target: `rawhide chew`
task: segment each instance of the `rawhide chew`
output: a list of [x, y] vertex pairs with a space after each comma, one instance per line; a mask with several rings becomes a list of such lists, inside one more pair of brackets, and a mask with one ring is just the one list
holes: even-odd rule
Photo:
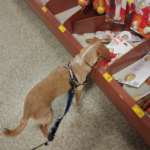
[[141, 99], [136, 102], [141, 108], [145, 105], [145, 101], [143, 97], [142, 99]]
[[142, 96], [137, 94], [133, 96], [132, 99], [135, 100], [141, 97]]
[[150, 100], [150, 94], [148, 94], [148, 95], [144, 97], [145, 103]]
[[150, 56], [147, 56], [145, 59], [145, 61], [150, 61]]
[[133, 81], [131, 80], [135, 79], [136, 75], [134, 74], [130, 74], [128, 75], [123, 79], [126, 81]]

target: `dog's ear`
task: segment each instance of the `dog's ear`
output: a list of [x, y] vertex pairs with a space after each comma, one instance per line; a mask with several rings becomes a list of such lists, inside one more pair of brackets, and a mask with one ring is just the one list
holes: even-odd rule
[[108, 58], [110, 58], [110, 53], [109, 49], [102, 44], [101, 45], [97, 50], [98, 59], [102, 61]]
[[94, 42], [100, 40], [96, 37], [95, 37], [91, 39], [86, 39], [86, 43], [89, 43], [90, 44]]

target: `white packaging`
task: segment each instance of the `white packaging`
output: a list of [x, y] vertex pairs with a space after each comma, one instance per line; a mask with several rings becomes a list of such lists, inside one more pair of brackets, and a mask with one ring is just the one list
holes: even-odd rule
[[137, 101], [146, 96], [149, 94], [150, 94], [150, 91], [147, 92], [142, 95], [140, 95], [142, 96], [135, 100], [136, 101]]
[[[118, 82], [129, 85], [136, 87], [140, 87], [150, 75], [150, 61], [145, 61], [145, 59], [147, 56], [150, 57], [150, 52], [144, 56], [130, 71], [121, 78], [118, 80]], [[130, 74], [134, 75], [134, 79], [130, 81], [126, 81], [124, 80], [127, 75], [131, 75]]]
[[[104, 39], [108, 41], [109, 43], [110, 41], [110, 40], [118, 36], [119, 35], [127, 41], [134, 42], [142, 42], [142, 40], [138, 35], [134, 35], [133, 33], [128, 31], [118, 32], [114, 32], [107, 30], [105, 31], [97, 31], [94, 35], [94, 37], [97, 37], [102, 40]], [[126, 36], [128, 36], [127, 40], [126, 37]]]
[[110, 63], [109, 61], [109, 65], [115, 61], [115, 60], [119, 58], [124, 54], [126, 53], [133, 48], [128, 42], [119, 36], [118, 36], [112, 40], [111, 43], [110, 43], [106, 46], [109, 50], [115, 54], [117, 54], [117, 57], [116, 58], [112, 58], [111, 61]]

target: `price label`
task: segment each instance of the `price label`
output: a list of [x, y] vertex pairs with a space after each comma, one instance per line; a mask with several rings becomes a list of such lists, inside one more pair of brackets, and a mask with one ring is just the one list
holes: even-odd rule
[[113, 79], [107, 72], [103, 75], [105, 79], [109, 82], [111, 82], [112, 78]]
[[46, 12], [47, 10], [47, 9], [44, 5], [42, 8], [43, 12]]
[[135, 0], [126, 0], [131, 3]]
[[63, 33], [67, 30], [66, 29], [63, 25], [60, 25], [59, 28]]
[[132, 108], [135, 113], [140, 117], [138, 118], [142, 118], [145, 114], [142, 110], [138, 105], [134, 105]]

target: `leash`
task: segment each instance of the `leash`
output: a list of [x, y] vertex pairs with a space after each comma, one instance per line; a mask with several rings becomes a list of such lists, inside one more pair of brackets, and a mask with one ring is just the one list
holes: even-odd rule
[[61, 121], [67, 112], [68, 112], [71, 105], [74, 93], [75, 93], [74, 88], [75, 85], [73, 81], [71, 79], [70, 84], [72, 87], [69, 92], [69, 95], [66, 108], [64, 114], [62, 118], [56, 120], [55, 126], [52, 128], [52, 131], [48, 136], [49, 141], [52, 141], [54, 138], [56, 132]]
[[50, 134], [48, 136], [48, 141], [32, 149], [33, 150], [35, 150], [40, 147], [44, 145], [47, 146], [48, 144], [48, 142], [52, 141], [54, 138], [56, 132], [61, 121], [67, 112], [68, 112], [71, 105], [72, 101], [75, 91], [74, 88], [75, 90], [75, 84], [73, 80], [70, 80], [70, 85], [73, 87], [69, 90], [69, 94], [66, 108], [64, 114], [62, 118], [56, 120], [55, 126], [50, 130], [52, 130]]

